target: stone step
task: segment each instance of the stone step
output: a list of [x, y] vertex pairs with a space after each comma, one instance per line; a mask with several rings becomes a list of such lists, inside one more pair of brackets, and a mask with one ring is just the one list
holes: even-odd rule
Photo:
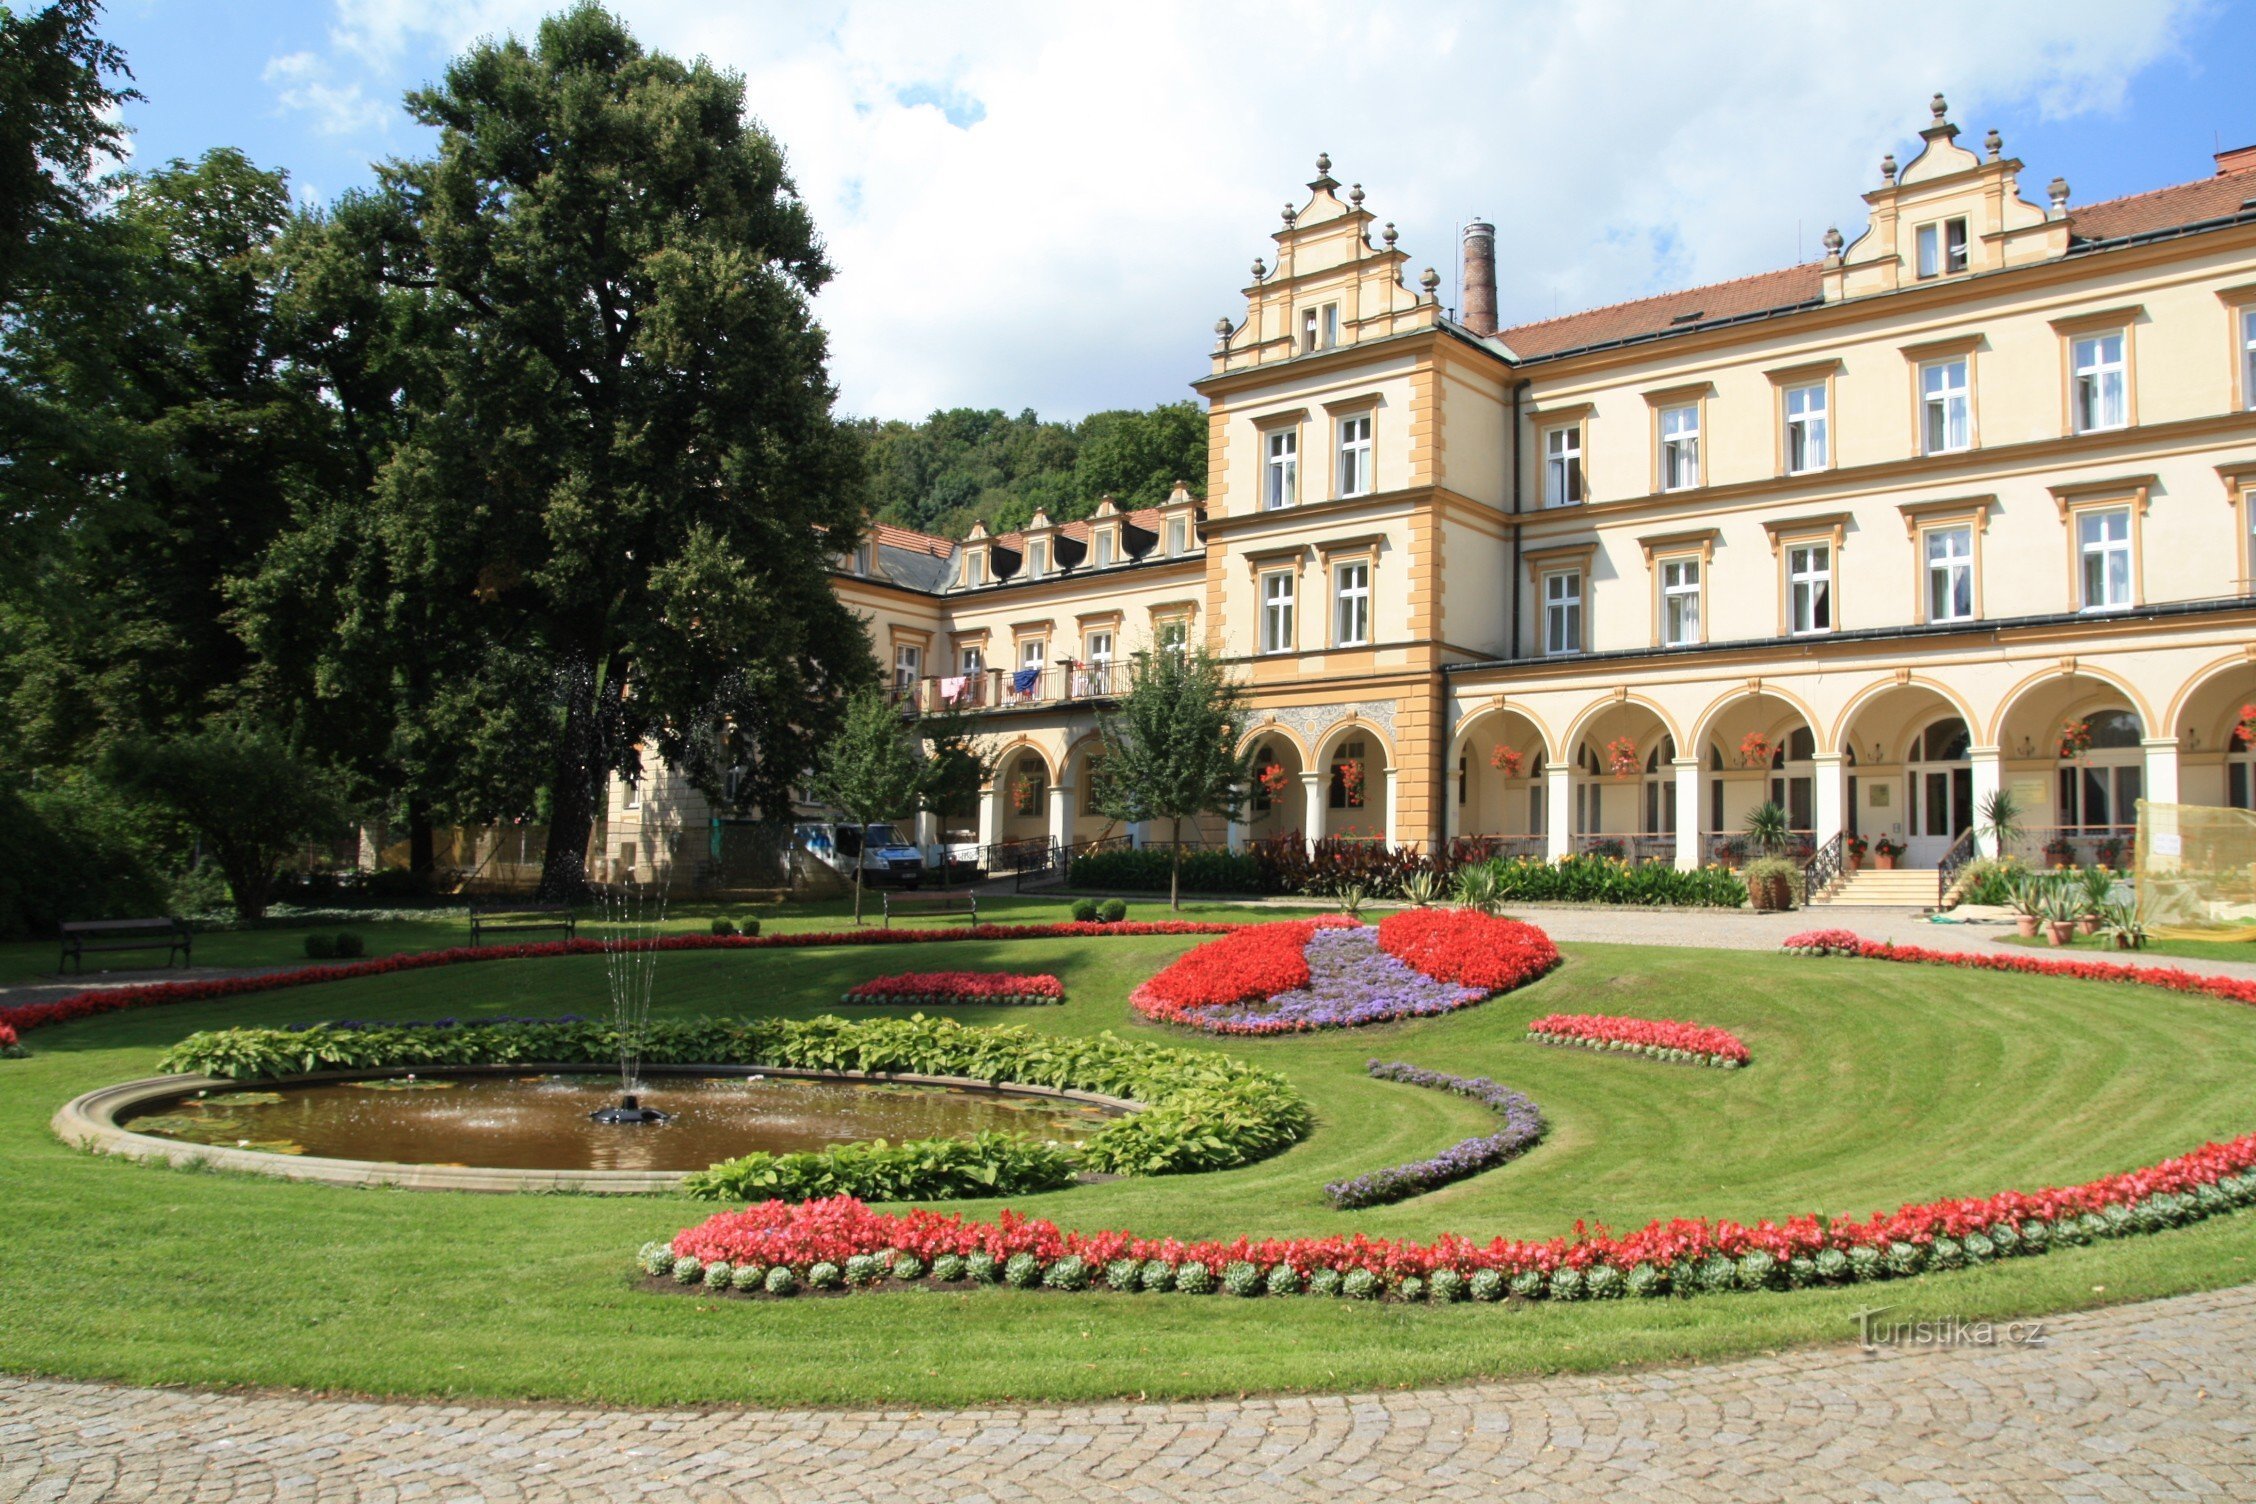
[[1885, 871], [1867, 869], [1846, 876], [1828, 891], [1813, 898], [1810, 906], [1855, 906], [1925, 908], [1933, 906], [1936, 900], [1936, 875], [1932, 870], [1904, 869]]

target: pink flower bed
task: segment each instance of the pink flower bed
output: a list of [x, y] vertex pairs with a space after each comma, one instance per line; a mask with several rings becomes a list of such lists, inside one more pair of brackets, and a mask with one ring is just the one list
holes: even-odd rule
[[1037, 1005], [1063, 1002], [1063, 988], [1055, 975], [990, 972], [946, 971], [893, 974], [871, 979], [847, 991], [841, 998], [846, 1004], [907, 1005]]
[[1542, 1042], [1639, 1053], [1655, 1058], [1692, 1057], [1696, 1063], [1735, 1067], [1747, 1064], [1751, 1057], [1744, 1044], [1727, 1030], [1672, 1020], [1648, 1020], [1616, 1016], [1551, 1014], [1528, 1024], [1529, 1038]]
[[[0, 1008], [0, 1023], [19, 1033], [48, 1025], [129, 1009], [241, 996], [318, 983], [475, 962], [601, 954], [611, 947], [595, 939], [416, 952], [340, 965], [314, 966], [260, 975], [92, 989], [51, 1001]], [[815, 931], [754, 936], [681, 935], [621, 944], [620, 949], [671, 951], [861, 946], [1058, 937], [1087, 938], [1146, 935], [1233, 934], [1245, 926], [1184, 921], [1108, 923], [990, 924], [944, 930], [877, 930]]]
[[1961, 967], [1970, 969], [2155, 986], [2178, 992], [2204, 994], [2231, 1001], [2256, 1005], [2256, 981], [2204, 975], [2169, 966], [2141, 966], [2112, 962], [2060, 959], [1980, 952], [1954, 952], [1869, 940], [1843, 928], [1796, 933], [1781, 943], [1783, 952], [1804, 955], [1844, 955], [1876, 960]]
[[[887, 1250], [920, 1258], [1029, 1255], [1047, 1265], [1072, 1256], [1091, 1272], [1121, 1260], [1204, 1265], [1209, 1274], [1240, 1263], [1253, 1265], [1264, 1281], [1281, 1265], [1305, 1279], [1316, 1270], [1367, 1271], [1395, 1290], [1409, 1277], [1428, 1283], [1442, 1270], [1467, 1281], [1487, 1269], [1511, 1279], [1514, 1294], [1577, 1299], [1600, 1267], [1624, 1276], [1650, 1265], [1661, 1284], [1646, 1290], [1633, 1278], [1625, 1294], [1755, 1287], [1791, 1283], [1796, 1260], [1811, 1260], [1810, 1282], [1884, 1277], [1955, 1265], [1971, 1246], [2006, 1252], [2037, 1252], [2054, 1241], [2079, 1242], [2206, 1216], [2256, 1195], [2256, 1133], [2138, 1169], [2072, 1186], [1906, 1205], [1859, 1220], [1803, 1214], [1748, 1225], [1723, 1219], [1679, 1218], [1616, 1237], [1602, 1229], [1541, 1241], [1444, 1236], [1430, 1243], [1351, 1236], [1188, 1242], [1140, 1237], [1122, 1230], [1082, 1233], [1005, 1211], [992, 1223], [926, 1211], [887, 1214], [845, 1197], [794, 1204], [772, 1201], [715, 1217], [677, 1233], [667, 1246], [675, 1258], [806, 1269]], [[1576, 1270], [1581, 1278], [1563, 1283], [1560, 1270]]]

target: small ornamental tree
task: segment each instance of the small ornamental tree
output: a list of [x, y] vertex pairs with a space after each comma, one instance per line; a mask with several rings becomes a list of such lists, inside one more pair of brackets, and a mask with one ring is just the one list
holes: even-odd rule
[[[850, 698], [840, 730], [823, 747], [808, 788], [815, 801], [837, 808], [864, 831], [874, 821], [898, 818], [921, 806], [937, 807], [961, 800], [966, 790], [975, 790], [986, 775], [983, 754], [958, 715], [935, 715], [920, 722], [906, 718], [880, 687], [869, 687]], [[860, 924], [863, 904], [863, 864], [857, 856], [854, 871], [854, 920]]]
[[1135, 682], [1113, 711], [1099, 716], [1103, 760], [1094, 791], [1096, 807], [1106, 817], [1127, 822], [1170, 820], [1174, 843], [1170, 868], [1170, 908], [1179, 909], [1183, 821], [1214, 813], [1235, 821], [1243, 813], [1251, 771], [1252, 755], [1236, 752], [1246, 729], [1242, 689], [1207, 650], [1167, 648], [1138, 655]]

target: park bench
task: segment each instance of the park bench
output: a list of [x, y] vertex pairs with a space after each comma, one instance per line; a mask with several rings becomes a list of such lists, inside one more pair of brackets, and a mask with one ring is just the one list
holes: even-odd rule
[[972, 926], [979, 923], [976, 894], [969, 892], [955, 893], [889, 893], [883, 896], [884, 926], [889, 929], [891, 920], [898, 913], [905, 918], [918, 912], [936, 914], [964, 913]]
[[164, 949], [168, 952], [166, 966], [170, 966], [173, 953], [179, 955], [183, 969], [191, 965], [192, 934], [185, 922], [175, 917], [73, 921], [61, 923], [61, 971], [67, 971], [74, 960], [83, 974], [83, 957], [90, 952], [106, 953]]
[[570, 905], [558, 903], [521, 903], [472, 906], [470, 912], [471, 945], [478, 946], [487, 932], [513, 932], [561, 930], [568, 941], [576, 937], [576, 912]]

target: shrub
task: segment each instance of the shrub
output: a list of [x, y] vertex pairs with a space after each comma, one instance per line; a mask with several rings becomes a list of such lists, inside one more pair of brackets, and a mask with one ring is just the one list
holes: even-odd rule
[[1783, 856], [1763, 856], [1747, 862], [1740, 875], [1742, 884], [1751, 894], [1764, 892], [1773, 884], [1783, 884], [1788, 907], [1806, 905], [1806, 870], [1800, 863]]
[[1573, 855], [1553, 863], [1534, 858], [1499, 858], [1488, 864], [1496, 877], [1494, 901], [1501, 904], [1535, 902], [1578, 902], [1657, 906], [1741, 907], [1747, 902], [1747, 890], [1736, 874], [1717, 866], [1683, 872], [1665, 861], [1632, 864], [1618, 858], [1594, 855]]
[[724, 1290], [729, 1288], [734, 1270], [727, 1261], [715, 1261], [705, 1266], [702, 1278], [702, 1282], [705, 1288], [713, 1290]]
[[[1169, 891], [1172, 854], [1167, 848], [1116, 848], [1074, 857], [1068, 882], [1075, 887], [1164, 894]], [[1251, 854], [1212, 849], [1195, 849], [1182, 852], [1181, 889], [1187, 893], [1255, 894], [1286, 889], [1266, 889], [1260, 864]]]
[[844, 1275], [840, 1264], [828, 1261], [818, 1261], [809, 1268], [807, 1282], [812, 1289], [833, 1290], [844, 1286]]
[[1177, 1271], [1173, 1264], [1163, 1259], [1153, 1258], [1144, 1261], [1141, 1267], [1140, 1284], [1144, 1291], [1161, 1291], [1173, 1288]]
[[670, 1272], [676, 1282], [683, 1285], [695, 1284], [701, 1279], [703, 1270], [701, 1262], [696, 1258], [684, 1255], [676, 1257], [673, 1261]]
[[1095, 901], [1085, 898], [1076, 900], [1070, 905], [1070, 915], [1075, 922], [1084, 923], [1096, 922], [1098, 907]]
[[1383, 1291], [1379, 1277], [1368, 1269], [1359, 1267], [1346, 1272], [1340, 1283], [1340, 1293], [1348, 1298], [1359, 1300], [1376, 1300]]
[[1107, 1287], [1119, 1293], [1137, 1293], [1143, 1288], [1142, 1279], [1143, 1267], [1142, 1262], [1131, 1258], [1117, 1258], [1106, 1264], [1104, 1277]]
[[1115, 898], [1104, 900], [1098, 907], [1098, 917], [1100, 921], [1109, 924], [1116, 924], [1125, 920], [1128, 910], [1127, 904], [1122, 899]]
[[1043, 1266], [1033, 1253], [1022, 1251], [1011, 1256], [1003, 1265], [1003, 1282], [1013, 1288], [1024, 1289], [1035, 1287], [1040, 1281], [1043, 1273]]
[[1251, 1297], [1262, 1293], [1264, 1286], [1258, 1267], [1250, 1262], [1242, 1260], [1235, 1260], [1225, 1265], [1221, 1280], [1222, 1288], [1230, 1294], [1241, 1297]]
[[1274, 1295], [1291, 1295], [1301, 1293], [1306, 1286], [1298, 1270], [1289, 1263], [1278, 1263], [1270, 1272], [1266, 1282], [1267, 1291]]
[[308, 933], [303, 939], [303, 952], [308, 959], [323, 961], [337, 959], [336, 935], [324, 932]]
[[761, 933], [761, 922], [757, 917], [745, 916], [739, 920], [739, 934], [745, 937], [758, 937]]
[[336, 957], [342, 960], [351, 960], [361, 958], [365, 953], [365, 942], [359, 934], [354, 932], [340, 932], [335, 937]]
[[1061, 1144], [998, 1131], [984, 1131], [968, 1139], [939, 1139], [841, 1144], [825, 1150], [784, 1153], [755, 1152], [686, 1176], [683, 1185], [690, 1195], [705, 1200], [754, 1201], [775, 1197], [799, 1202], [837, 1194], [882, 1201], [936, 1200], [972, 1196], [1025, 1194], [1071, 1184], [1077, 1169], [1073, 1152]]
[[772, 1296], [789, 1296], [797, 1293], [799, 1286], [798, 1278], [789, 1266], [778, 1265], [767, 1271], [764, 1282], [765, 1291]]
[[1089, 1269], [1084, 1260], [1074, 1255], [1067, 1255], [1052, 1262], [1043, 1274], [1042, 1282], [1046, 1287], [1063, 1291], [1078, 1291], [1087, 1289], [1091, 1282]]
[[731, 936], [737, 933], [737, 928], [733, 921], [725, 917], [716, 917], [711, 920], [709, 931], [713, 936]]
[[1484, 1268], [1475, 1271], [1468, 1282], [1468, 1292], [1472, 1299], [1485, 1303], [1491, 1303], [1502, 1299], [1506, 1288], [1504, 1278], [1500, 1271], [1492, 1268]]
[[1190, 1259], [1178, 1265], [1175, 1272], [1174, 1287], [1178, 1293], [1203, 1294], [1210, 1293], [1214, 1287], [1213, 1275], [1206, 1263]]
[[731, 1271], [728, 1282], [731, 1289], [740, 1292], [748, 1292], [761, 1287], [765, 1277], [765, 1272], [760, 1266], [749, 1264], [738, 1266]]
[[[0, 939], [53, 934], [64, 919], [136, 917], [159, 912], [167, 906], [167, 893], [148, 848], [146, 811], [90, 780], [76, 778], [56, 787], [21, 793], [0, 789]], [[213, 901], [223, 906], [228, 895], [221, 880]]]

